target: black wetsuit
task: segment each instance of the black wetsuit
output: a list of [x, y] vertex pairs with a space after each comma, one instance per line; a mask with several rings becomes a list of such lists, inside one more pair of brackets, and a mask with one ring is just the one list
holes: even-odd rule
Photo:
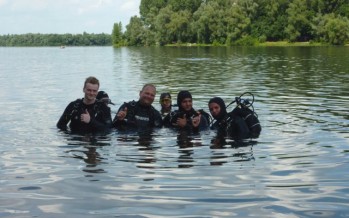
[[235, 107], [234, 110], [228, 113], [222, 118], [217, 120], [211, 125], [211, 129], [216, 129], [219, 135], [224, 136], [229, 136], [235, 139], [239, 139], [256, 138], [258, 137], [261, 131], [261, 127], [258, 119], [253, 111], [246, 107]]
[[130, 129], [143, 130], [156, 127], [162, 127], [162, 117], [159, 111], [157, 110], [152, 106], [151, 105], [147, 106], [143, 105], [138, 101], [133, 101], [125, 103], [119, 107], [118, 113], [119, 112], [125, 110], [125, 108], [127, 108], [127, 112], [126, 116], [124, 120], [118, 120], [117, 115], [114, 117], [113, 122], [113, 127], [117, 128], [119, 130], [125, 130]]
[[226, 115], [223, 119], [219, 119], [213, 120], [215, 121], [211, 124], [210, 129], [215, 130], [224, 131], [226, 129], [227, 125], [227, 124], [226, 120], [228, 119], [228, 115], [226, 113]]
[[[209, 115], [205, 112], [201, 110], [198, 112], [193, 109], [189, 110], [191, 111], [177, 110], [176, 110], [167, 115], [164, 119], [164, 126], [167, 127], [177, 128], [181, 130], [185, 130], [195, 132], [206, 129], [209, 127]], [[181, 128], [179, 128], [176, 124], [178, 118], [184, 118], [184, 114], [185, 116], [187, 121], [185, 126]], [[200, 112], [201, 116], [200, 123], [198, 127], [194, 127], [192, 124], [192, 119], [197, 116], [198, 116]]]
[[[110, 129], [112, 120], [111, 119], [111, 115], [110, 108], [102, 102], [96, 101], [93, 104], [87, 105], [83, 103], [83, 99], [78, 99], [70, 103], [66, 108], [64, 112], [57, 123], [57, 127], [62, 130], [67, 130], [67, 124], [69, 123], [70, 130], [73, 132], [82, 133], [91, 133], [95, 132], [106, 131]], [[81, 114], [85, 113], [86, 108], [90, 115], [91, 119], [89, 123], [85, 123], [81, 121]]]

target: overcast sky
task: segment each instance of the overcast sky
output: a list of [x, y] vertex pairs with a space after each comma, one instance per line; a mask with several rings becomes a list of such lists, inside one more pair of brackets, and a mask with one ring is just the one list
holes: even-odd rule
[[9, 34], [40, 33], [56, 33], [60, 34], [69, 33], [73, 34], [86, 32], [89, 33], [111, 33], [114, 23], [122, 22], [123, 28], [128, 24], [131, 16], [139, 15], [139, 10], [140, 0], [0, 0], [0, 35]]

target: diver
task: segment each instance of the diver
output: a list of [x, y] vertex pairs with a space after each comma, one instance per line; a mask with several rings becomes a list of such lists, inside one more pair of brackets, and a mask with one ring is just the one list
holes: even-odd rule
[[152, 104], [155, 98], [156, 92], [156, 87], [152, 84], [145, 84], [139, 94], [139, 101], [134, 101], [126, 102], [122, 105], [120, 107], [118, 111], [113, 120], [113, 126], [119, 130], [135, 129], [140, 130], [145, 130], [151, 128], [158, 127], [162, 127], [162, 118], [160, 112], [153, 107]]
[[186, 91], [180, 91], [177, 96], [177, 100], [178, 110], [173, 111], [164, 118], [164, 126], [169, 127], [176, 128], [180, 130], [186, 130], [190, 131], [195, 132], [209, 128], [209, 114], [202, 110], [196, 111], [193, 107], [192, 96], [190, 92], [185, 90]]
[[163, 118], [172, 111], [172, 101], [170, 93], [162, 93], [160, 96], [160, 98], [159, 102], [161, 106], [161, 108], [160, 112]]
[[85, 81], [83, 89], [84, 94], [84, 98], [76, 100], [68, 104], [62, 115], [57, 123], [56, 127], [62, 130], [67, 130], [67, 124], [69, 123], [70, 130], [73, 132], [82, 133], [90, 133], [108, 130], [111, 126], [111, 116], [110, 109], [102, 102], [96, 100], [97, 93], [99, 88], [99, 80], [94, 77], [88, 77]]
[[[239, 139], [258, 138], [260, 134], [261, 130], [261, 126], [256, 113], [248, 107], [252, 107], [254, 100], [254, 96], [250, 93], [253, 97], [253, 101], [251, 103], [247, 100], [240, 98], [247, 93], [245, 93], [239, 97], [236, 97], [234, 101], [227, 106], [225, 104], [222, 98], [218, 97], [211, 98], [209, 101], [208, 106], [211, 114], [214, 119], [209, 128], [218, 130], [218, 134], [231, 137], [235, 139]], [[237, 103], [237, 105], [231, 112], [227, 113], [227, 107], [233, 103]]]

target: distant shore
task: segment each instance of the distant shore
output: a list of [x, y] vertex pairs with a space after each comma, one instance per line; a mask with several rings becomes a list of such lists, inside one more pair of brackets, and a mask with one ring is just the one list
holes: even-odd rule
[[[315, 42], [296, 42], [292, 43], [285, 41], [280, 41], [278, 42], [268, 42], [260, 43], [256, 46], [268, 46], [272, 47], [283, 46], [299, 46], [297, 47], [305, 46], [303, 47], [312, 46], [333, 46], [335, 45], [331, 45]], [[346, 44], [342, 46], [349, 46], [349, 44]]]
[[[316, 42], [292, 42], [282, 41], [278, 41], [276, 42], [267, 42], [259, 43], [252, 46], [259, 47], [293, 47], [291, 46], [298, 47], [306, 47], [325, 46], [335, 46]], [[219, 47], [237, 47], [235, 46], [219, 45], [207, 44], [187, 43], [177, 43], [173, 44], [168, 44], [164, 46], [173, 47]], [[347, 44], [343, 45], [344, 46], [349, 46], [348, 42]], [[242, 46], [240, 47], [244, 47], [246, 46]]]

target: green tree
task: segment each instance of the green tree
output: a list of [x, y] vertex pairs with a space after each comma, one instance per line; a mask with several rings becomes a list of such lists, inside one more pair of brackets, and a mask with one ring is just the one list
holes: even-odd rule
[[96, 45], [100, 46], [111, 45], [111, 36], [107, 34], [90, 34], [86, 33], [74, 35], [70, 34], [41, 34], [27, 33], [29, 34], [14, 35], [10, 35], [0, 36], [0, 46], [60, 46], [64, 45], [71, 46], [85, 46]]
[[258, 3], [258, 7], [255, 16], [251, 22], [251, 35], [257, 38], [263, 38], [264, 40], [271, 41], [283, 40], [285, 37], [285, 26], [287, 26], [287, 19], [286, 10], [289, 4], [289, 0], [260, 0], [256, 2]]
[[159, 15], [157, 16], [155, 25], [157, 32], [157, 40], [160, 45], [172, 43], [190, 42], [192, 36], [190, 27], [191, 17], [191, 12], [186, 10], [175, 12], [173, 11], [171, 6], [168, 6], [160, 10]]
[[147, 40], [146, 39], [146, 30], [144, 24], [140, 18], [136, 16], [132, 16], [134, 17], [131, 17], [130, 22], [126, 27], [125, 37], [127, 42], [127, 45], [136, 46], [138, 46], [145, 45]]
[[122, 46], [124, 44], [123, 39], [122, 27], [122, 23], [120, 22], [118, 23], [114, 23], [112, 33], [112, 44], [115, 46]]
[[156, 18], [155, 23], [155, 29], [157, 33], [157, 40], [160, 45], [162, 45], [173, 42], [175, 40], [175, 36], [173, 34], [173, 30], [170, 29], [170, 25], [173, 13], [171, 6], [169, 6], [160, 10], [160, 11]]
[[228, 36], [226, 42], [228, 45], [231, 44], [238, 39], [250, 35], [251, 29], [251, 21], [253, 20], [257, 13], [257, 7], [258, 5], [252, 0], [248, 0], [242, 1], [237, 0], [233, 1], [230, 2], [232, 2], [231, 6], [227, 11], [227, 15], [225, 16], [228, 24], [227, 27]]
[[[193, 42], [209, 44], [244, 45], [248, 45], [255, 44], [257, 40], [263, 41], [268, 40], [276, 41], [286, 39], [292, 42], [301, 41], [317, 40], [334, 44], [340, 44], [346, 37], [346, 20], [349, 16], [349, 0], [141, 0], [140, 9], [140, 18], [132, 18], [124, 35], [125, 39], [129, 45], [146, 45]], [[335, 14], [330, 16], [327, 14]]]
[[311, 0], [294, 0], [294, 1], [290, 3], [289, 8], [286, 10], [288, 15], [288, 24], [285, 30], [287, 34], [288, 40], [292, 42], [299, 41], [307, 41], [312, 39], [311, 30], [312, 11], [310, 9]]
[[345, 44], [345, 42], [349, 40], [349, 20], [347, 17], [343, 17], [339, 15], [337, 17], [334, 13], [330, 13], [323, 16], [320, 16], [315, 19], [316, 22], [313, 27], [314, 27], [317, 36], [320, 41], [328, 43], [334, 45], [341, 45]]
[[199, 43], [205, 43], [207, 44], [215, 42], [217, 43], [224, 44], [226, 37], [226, 33], [225, 29], [226, 27], [226, 23], [224, 23], [224, 7], [215, 1], [210, 1], [201, 5], [199, 8], [193, 15], [194, 21], [192, 27], [196, 34], [196, 38]]
[[311, 3], [312, 6], [314, 10], [315, 11], [322, 14], [337, 13], [337, 14], [342, 12], [345, 11], [345, 8], [348, 8], [349, 4], [348, 0], [313, 0]]
[[140, 8], [140, 16], [143, 22], [145, 22], [146, 25], [150, 25], [154, 20], [155, 19], [148, 19], [150, 18], [154, 18], [154, 15], [159, 13], [158, 12], [163, 8], [166, 7], [167, 0], [141, 0], [139, 10]]
[[167, 5], [171, 6], [173, 11], [188, 11], [191, 13], [195, 12], [200, 6], [203, 1], [201, 0], [168, 0], [168, 4]]

